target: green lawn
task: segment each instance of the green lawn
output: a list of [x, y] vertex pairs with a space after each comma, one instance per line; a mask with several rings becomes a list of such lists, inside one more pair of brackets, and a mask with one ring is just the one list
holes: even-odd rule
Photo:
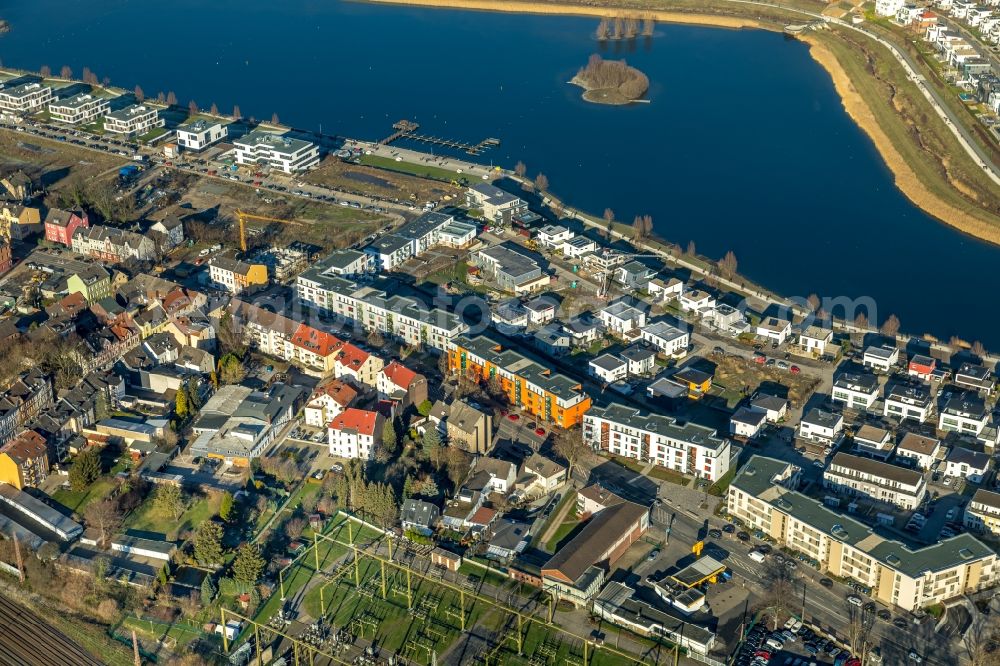
[[103, 500], [117, 485], [113, 477], [101, 477], [85, 490], [77, 492], [67, 488], [61, 488], [52, 495], [53, 499], [69, 509], [79, 514], [83, 513], [87, 506], [93, 502]]
[[125, 526], [131, 529], [163, 533], [170, 540], [176, 540], [181, 532], [195, 528], [203, 522], [218, 514], [221, 493], [213, 495], [188, 498], [188, 506], [182, 515], [176, 520], [156, 507], [152, 495], [137, 509], [129, 515], [125, 522]]
[[420, 177], [447, 182], [454, 180], [460, 182], [464, 179], [468, 181], [478, 180], [478, 178], [471, 177], [467, 174], [432, 166], [419, 164], [403, 161], [398, 162], [393, 159], [374, 155], [363, 155], [359, 160], [361, 164]]
[[575, 518], [570, 518], [568, 515], [566, 520], [557, 528], [546, 545], [547, 551], [555, 553], [560, 544], [581, 522]]
[[139, 137], [138, 136], [138, 141], [142, 143], [149, 143], [157, 139], [167, 133], [167, 130], [163, 127], [158, 127]]

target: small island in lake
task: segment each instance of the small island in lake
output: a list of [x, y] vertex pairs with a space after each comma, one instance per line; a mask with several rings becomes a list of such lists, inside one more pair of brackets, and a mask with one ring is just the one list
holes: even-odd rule
[[590, 57], [588, 65], [580, 69], [570, 82], [584, 89], [583, 99], [590, 102], [603, 104], [618, 105], [628, 104], [640, 99], [647, 92], [649, 85], [648, 77], [636, 68], [631, 67], [624, 61], [603, 60], [599, 55], [595, 54]]

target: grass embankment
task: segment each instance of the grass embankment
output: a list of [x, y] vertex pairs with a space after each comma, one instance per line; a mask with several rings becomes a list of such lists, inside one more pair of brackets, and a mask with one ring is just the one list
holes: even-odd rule
[[454, 180], [469, 179], [468, 175], [443, 168], [404, 161], [397, 161], [393, 159], [374, 155], [364, 155], [359, 160], [360, 164], [375, 167], [386, 170], [449, 183]]
[[969, 157], [915, 85], [908, 80], [902, 66], [884, 47], [863, 37], [835, 30], [828, 32], [814, 32], [801, 37], [809, 44], [812, 57], [828, 71], [849, 115], [871, 138], [894, 176], [897, 187], [915, 204], [930, 214], [961, 231], [995, 243], [1000, 243], [1000, 200], [997, 189], [976, 162]]

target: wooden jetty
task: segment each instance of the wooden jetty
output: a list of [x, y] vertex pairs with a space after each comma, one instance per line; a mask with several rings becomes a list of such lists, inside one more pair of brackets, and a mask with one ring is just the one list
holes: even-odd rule
[[392, 125], [394, 132], [378, 142], [383, 145], [387, 145], [397, 140], [405, 138], [409, 140], [461, 150], [471, 155], [477, 155], [490, 148], [496, 147], [500, 145], [499, 139], [491, 137], [474, 144], [467, 143], [436, 136], [416, 134], [420, 124], [407, 120], [400, 120]]

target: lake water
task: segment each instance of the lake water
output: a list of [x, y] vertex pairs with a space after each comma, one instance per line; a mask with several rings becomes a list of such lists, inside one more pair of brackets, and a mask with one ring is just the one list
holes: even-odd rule
[[2, 63], [34, 70], [47, 63], [56, 73], [66, 63], [79, 73], [84, 66], [125, 89], [140, 84], [148, 96], [173, 90], [182, 105], [193, 99], [206, 109], [213, 101], [225, 112], [238, 103], [244, 116], [270, 118], [275, 111], [287, 125], [368, 139], [382, 138], [401, 117], [419, 121], [425, 133], [473, 142], [489, 136], [500, 137], [503, 145], [481, 157], [511, 167], [518, 160], [547, 175], [553, 191], [573, 206], [599, 215], [608, 206], [627, 222], [637, 214], [652, 214], [657, 235], [685, 246], [692, 239], [700, 253], [716, 258], [733, 249], [746, 276], [786, 296], [872, 297], [880, 320], [897, 313], [904, 330], [947, 338], [955, 334], [1000, 350], [1000, 329], [991, 292], [1000, 249], [963, 236], [922, 213], [901, 195], [870, 141], [844, 112], [828, 75], [809, 57], [806, 46], [776, 33], [659, 25], [655, 37], [621, 49], [622, 56], [649, 75], [651, 103], [618, 108], [581, 102], [578, 89], [565, 83], [599, 46], [592, 37], [597, 19], [515, 15], [356, 4], [337, 0], [233, 1], [175, 0], [154, 5], [142, 0], [34, 0], [0, 3], [0, 16], [11, 21], [12, 31], [0, 39]]

